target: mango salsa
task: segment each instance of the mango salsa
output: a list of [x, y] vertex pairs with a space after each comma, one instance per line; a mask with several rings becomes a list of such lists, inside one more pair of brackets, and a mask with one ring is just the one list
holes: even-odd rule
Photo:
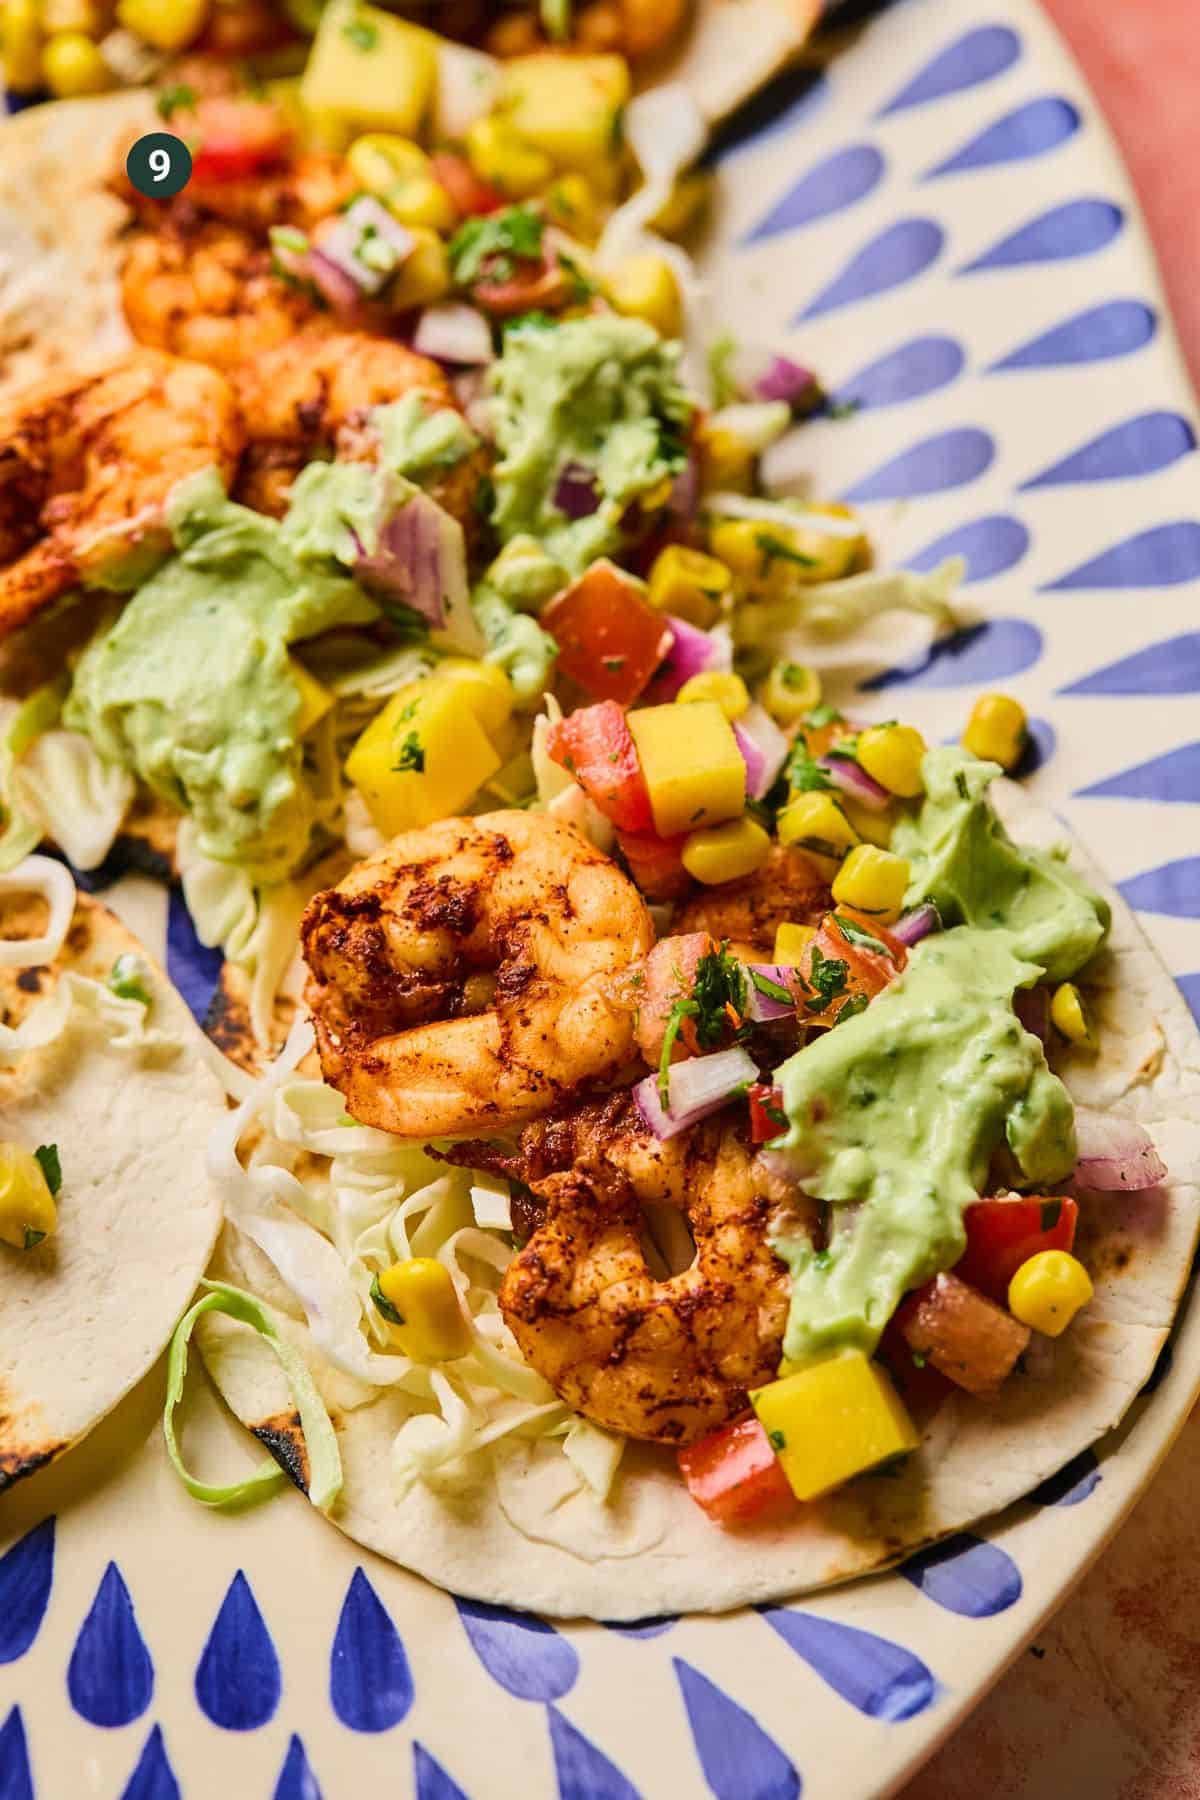
[[621, 112], [631, 96], [629, 65], [620, 55], [587, 55], [547, 52], [514, 58], [505, 65], [500, 105], [520, 139], [545, 153], [557, 168], [585, 173], [605, 195], [612, 189], [620, 164], [614, 153]]
[[828, 1492], [855, 1476], [918, 1447], [919, 1436], [883, 1368], [856, 1349], [804, 1367], [750, 1393], [750, 1400], [797, 1498], [805, 1502]]
[[436, 35], [380, 9], [351, 0], [332, 0], [322, 14], [302, 82], [302, 100], [307, 111], [328, 120], [340, 119], [359, 128], [391, 131], [407, 137], [418, 136], [432, 102], [438, 72]]
[[502, 762], [479, 721], [466, 683], [432, 677], [399, 690], [361, 735], [346, 762], [346, 777], [362, 794], [375, 825], [388, 836], [460, 813], [478, 789], [498, 771]]
[[626, 720], [635, 744], [649, 795], [655, 829], [660, 837], [669, 837], [741, 816], [745, 805], [745, 765], [728, 719], [714, 701], [699, 701], [686, 707], [686, 729], [678, 706], [669, 704], [631, 711]]

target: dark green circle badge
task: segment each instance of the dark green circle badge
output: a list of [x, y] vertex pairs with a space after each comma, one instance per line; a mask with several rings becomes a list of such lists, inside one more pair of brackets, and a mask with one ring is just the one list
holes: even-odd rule
[[192, 156], [182, 138], [166, 132], [151, 132], [138, 139], [129, 151], [126, 163], [126, 172], [133, 187], [145, 197], [168, 199], [180, 193], [192, 175]]

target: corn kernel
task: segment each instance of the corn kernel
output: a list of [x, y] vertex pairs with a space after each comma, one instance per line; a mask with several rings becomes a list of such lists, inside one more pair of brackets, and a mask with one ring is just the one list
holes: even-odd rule
[[686, 731], [680, 730], [680, 714], [674, 703], [637, 709], [627, 714], [627, 722], [637, 750], [649, 794], [655, 829], [660, 837], [669, 837], [742, 816], [745, 804], [745, 765], [729, 722], [715, 702], [694, 702], [688, 717]]
[[377, 1276], [371, 1290], [376, 1306], [392, 1327], [394, 1340], [407, 1355], [422, 1361], [448, 1361], [465, 1355], [471, 1344], [470, 1330], [450, 1274], [441, 1263], [431, 1258], [409, 1258], [394, 1264]]
[[1071, 1043], [1086, 1048], [1095, 1048], [1096, 1041], [1089, 1013], [1080, 990], [1075, 984], [1067, 982], [1058, 986], [1051, 999], [1050, 1010], [1051, 1021], [1061, 1036]]
[[463, 700], [488, 735], [494, 739], [510, 721], [514, 706], [514, 695], [511, 681], [503, 669], [494, 664], [472, 659], [447, 657], [437, 665], [436, 679], [453, 683]]
[[873, 810], [849, 795], [840, 794], [839, 799], [847, 818], [862, 840], [886, 851], [890, 846], [895, 823], [895, 817], [890, 807], [880, 811]]
[[[703, 421], [695, 431], [695, 443], [700, 465], [700, 485], [703, 493], [723, 491], [745, 492], [749, 490], [754, 472], [755, 454], [744, 438], [728, 429]], [[755, 545], [755, 568], [758, 564], [757, 547], [758, 527], [751, 521], [738, 521], [734, 524]], [[726, 561], [724, 549], [719, 546], [716, 534], [729, 528], [717, 526], [710, 531], [710, 546]]]
[[649, 254], [639, 254], [627, 258], [615, 268], [606, 281], [607, 298], [620, 314], [641, 319], [652, 326], [666, 339], [678, 336], [682, 323], [682, 301], [674, 270], [665, 258]]
[[660, 552], [650, 571], [648, 593], [651, 604], [660, 610], [706, 629], [719, 617], [721, 600], [731, 587], [732, 578], [729, 570], [715, 558], [679, 545], [669, 545]]
[[[839, 579], [855, 570], [867, 552], [865, 536], [860, 532], [850, 536], [827, 534], [810, 525], [782, 526], [754, 520], [724, 520], [710, 531], [710, 548], [740, 576], [749, 592], [769, 597], [787, 594], [798, 584], [807, 585]], [[852, 511], [838, 503], [809, 505], [806, 512], [853, 520]]]
[[31, 1249], [55, 1231], [57, 1222], [56, 1205], [41, 1164], [30, 1151], [12, 1142], [0, 1142], [0, 1240], [23, 1250]]
[[796, 724], [820, 703], [823, 689], [818, 671], [812, 667], [781, 659], [773, 664], [764, 685], [761, 697], [763, 706], [781, 726]]
[[38, 0], [6, 0], [0, 11], [0, 48], [5, 83], [14, 93], [33, 92], [40, 86], [42, 74], [42, 26]]
[[517, 200], [531, 197], [548, 184], [554, 172], [550, 158], [542, 151], [524, 141], [505, 118], [493, 113], [479, 118], [468, 128], [465, 139], [467, 157], [475, 173], [509, 197]]
[[410, 226], [422, 226], [437, 232], [448, 233], [456, 223], [457, 213], [446, 190], [434, 176], [431, 161], [418, 146], [392, 133], [369, 133], [357, 138], [345, 153], [351, 169], [364, 189], [377, 197], [400, 222]]
[[120, 24], [155, 49], [171, 53], [183, 50], [198, 36], [209, 18], [209, 0], [118, 0], [117, 17]]
[[883, 1368], [857, 1349], [808, 1365], [750, 1393], [750, 1400], [797, 1498], [806, 1502], [834, 1489], [855, 1476], [916, 1448], [920, 1438]]
[[744, 816], [740, 819], [716, 827], [692, 832], [686, 839], [681, 852], [682, 865], [694, 879], [706, 885], [715, 885], [743, 879], [756, 872], [764, 864], [770, 848], [770, 836], [754, 819]]
[[1009, 1309], [1019, 1321], [1045, 1335], [1056, 1338], [1065, 1330], [1080, 1309], [1091, 1300], [1094, 1290], [1089, 1274], [1078, 1258], [1063, 1250], [1045, 1250], [1037, 1253], [1020, 1266], [1011, 1279], [1008, 1292]]
[[289, 656], [288, 661], [290, 671], [299, 691], [300, 707], [294, 727], [296, 739], [302, 739], [334, 706], [334, 695], [294, 657]]
[[346, 778], [361, 791], [375, 825], [388, 836], [459, 813], [477, 790], [500, 769], [502, 761], [454, 681], [430, 678], [399, 690], [359, 737], [346, 762]]
[[839, 802], [827, 790], [798, 793], [777, 818], [777, 832], [781, 842], [802, 849], [825, 878], [831, 879], [847, 851], [861, 841]]
[[797, 966], [809, 950], [816, 934], [813, 926], [786, 921], [778, 924], [776, 928], [773, 951], [773, 961], [784, 966]]
[[416, 243], [393, 280], [389, 292], [391, 304], [399, 311], [432, 303], [444, 297], [452, 286], [447, 246], [434, 230], [414, 225], [411, 229]]
[[985, 694], [975, 703], [961, 738], [962, 745], [974, 756], [999, 763], [1005, 771], [1011, 771], [1020, 759], [1027, 738], [1027, 715], [1019, 702], [1006, 694]]
[[676, 695], [676, 704], [710, 700], [715, 702], [731, 722], [743, 716], [750, 706], [750, 697], [744, 681], [736, 673], [721, 671], [704, 671], [688, 679]]
[[45, 81], [52, 94], [60, 98], [71, 98], [101, 93], [113, 86], [113, 77], [97, 45], [82, 32], [64, 32], [51, 38], [44, 49], [42, 60], [42, 68]]
[[910, 725], [892, 724], [867, 727], [857, 735], [857, 760], [866, 773], [890, 792], [902, 798], [915, 798], [924, 791], [920, 764], [927, 748], [921, 733]]
[[546, 189], [542, 197], [547, 219], [584, 245], [594, 245], [600, 230], [600, 217], [596, 199], [585, 177], [577, 173], [568, 172], [556, 178]]
[[833, 881], [832, 894], [835, 901], [876, 917], [884, 923], [895, 922], [903, 908], [904, 895], [910, 880], [909, 864], [904, 858], [870, 844], [861, 844], [850, 850]]

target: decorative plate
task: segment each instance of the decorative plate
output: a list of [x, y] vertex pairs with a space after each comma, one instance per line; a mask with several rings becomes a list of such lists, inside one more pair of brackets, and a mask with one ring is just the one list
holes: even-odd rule
[[[854, 410], [798, 435], [795, 466], [865, 509], [886, 557], [921, 568], [956, 550], [966, 557], [968, 626], [950, 641], [866, 676], [855, 707], [882, 717], [899, 704], [935, 738], [955, 733], [981, 687], [1015, 687], [1036, 717], [1035, 789], [1067, 816], [1132, 902], [1196, 1009], [1200, 1009], [1200, 741], [1194, 741], [1200, 685], [1200, 542], [1191, 400], [1127, 182], [1084, 86], [1032, 0], [905, 0], [867, 22], [825, 73], [778, 80], [717, 152], [721, 197], [710, 268], [720, 310], [743, 337], [785, 342]], [[622, 1800], [670, 1794], [673, 1800], [866, 1800], [892, 1792], [977, 1701], [1104, 1545], [1161, 1460], [1200, 1383], [1200, 1318], [1193, 1307], [1125, 1426], [978, 1535], [961, 1535], [892, 1573], [790, 1606], [620, 1628], [558, 1626], [451, 1598], [350, 1545], [292, 1493], [242, 1517], [211, 1514], [187, 1499], [164, 1460], [158, 1426], [162, 1374], [152, 1376], [81, 1449], [0, 1503], [0, 1800], [230, 1800], [316, 1800], [384, 1793], [438, 1800]], [[217, 973], [177, 901], [141, 882], [112, 895], [202, 1013]], [[195, 1461], [249, 1454], [196, 1378]]]

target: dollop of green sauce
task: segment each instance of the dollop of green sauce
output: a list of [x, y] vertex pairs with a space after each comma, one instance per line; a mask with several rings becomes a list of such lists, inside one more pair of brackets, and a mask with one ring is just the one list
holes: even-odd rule
[[117, 620], [92, 639], [80, 658], [63, 712], [64, 722], [88, 735], [104, 757], [137, 773], [153, 791], [197, 821], [201, 849], [214, 859], [238, 863], [264, 879], [279, 879], [303, 856], [320, 809], [315, 787], [304, 776], [302, 746], [295, 735], [302, 699], [287, 647], [336, 626], [373, 623], [377, 608], [329, 558], [302, 556], [304, 533], [228, 501], [215, 471], [205, 471], [180, 484], [172, 494], [168, 519], [177, 550], [130, 598]]
[[965, 1246], [962, 1212], [982, 1191], [991, 1157], [1004, 1142], [1031, 1183], [1055, 1183], [1072, 1173], [1076, 1155], [1073, 1108], [1065, 1087], [1047, 1067], [1041, 1042], [1022, 1027], [1011, 1008], [1014, 991], [1037, 982], [1042, 970], [1022, 955], [1015, 933], [964, 925], [929, 937], [914, 950], [905, 971], [864, 1012], [829, 1030], [791, 1058], [776, 1072], [790, 1129], [779, 1145], [794, 1154], [806, 1192], [832, 1204], [828, 1247], [817, 1253], [807, 1238], [778, 1238], [774, 1247], [792, 1269], [792, 1295], [783, 1354], [797, 1363], [848, 1346], [870, 1352], [905, 1292], [957, 1261]]
[[1107, 903], [1062, 857], [1014, 844], [988, 802], [986, 789], [1002, 771], [999, 765], [977, 759], [956, 745], [928, 750], [921, 765], [926, 797], [915, 815], [897, 822], [891, 847], [909, 862], [912, 880], [904, 898], [908, 908], [932, 899], [945, 926], [967, 924], [984, 928], [1001, 927], [1013, 934], [1018, 954], [1038, 965], [1050, 981], [1066, 981], [1086, 963], [1107, 934], [1112, 918]]
[[[503, 353], [493, 368], [497, 460], [493, 519], [503, 543], [522, 533], [535, 537], [550, 558], [573, 574], [620, 547], [622, 518], [629, 506], [683, 466], [691, 405], [677, 375], [680, 345], [664, 341], [643, 321], [600, 313], [558, 324], [519, 323], [506, 330]], [[595, 512], [572, 522], [553, 502], [558, 477], [569, 464], [591, 473], [600, 499]]]
[[381, 466], [418, 481], [456, 464], [478, 448], [480, 440], [459, 411], [447, 406], [429, 408], [430, 392], [420, 388], [411, 390], [398, 400], [381, 405], [371, 410], [370, 421], [379, 438]]

